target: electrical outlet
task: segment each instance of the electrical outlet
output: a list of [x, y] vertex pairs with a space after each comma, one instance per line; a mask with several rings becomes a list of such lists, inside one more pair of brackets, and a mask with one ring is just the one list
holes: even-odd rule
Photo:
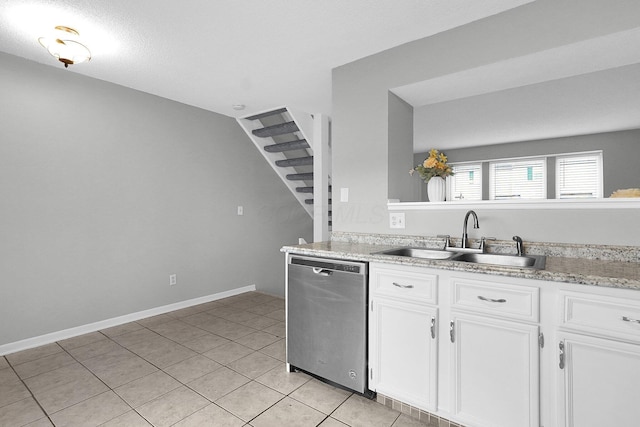
[[390, 228], [403, 229], [405, 228], [405, 213], [402, 213], [394, 212], [389, 214], [390, 224]]
[[170, 277], [169, 281], [169, 285], [172, 286], [176, 285], [177, 283], [177, 276], [176, 274], [172, 274], [168, 277]]

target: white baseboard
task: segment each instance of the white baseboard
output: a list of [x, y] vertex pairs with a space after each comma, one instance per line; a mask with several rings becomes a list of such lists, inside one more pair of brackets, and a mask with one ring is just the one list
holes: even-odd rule
[[0, 346], [0, 356], [48, 344], [81, 335], [88, 333], [97, 331], [168, 312], [229, 297], [235, 295], [256, 290], [255, 284], [243, 287], [192, 299], [129, 314], [101, 321], [59, 331], [6, 344]]

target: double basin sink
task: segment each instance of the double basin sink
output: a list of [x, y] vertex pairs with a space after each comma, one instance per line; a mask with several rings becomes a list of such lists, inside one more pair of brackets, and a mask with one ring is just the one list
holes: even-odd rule
[[374, 254], [424, 259], [458, 261], [475, 264], [490, 265], [506, 267], [524, 268], [541, 270], [545, 268], [546, 257], [537, 255], [511, 255], [474, 252], [455, 252], [455, 247], [450, 250], [407, 247], [403, 247], [377, 252]]

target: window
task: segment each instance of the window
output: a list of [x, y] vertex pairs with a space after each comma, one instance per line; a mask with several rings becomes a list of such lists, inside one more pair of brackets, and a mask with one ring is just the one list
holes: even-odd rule
[[583, 198], [595, 198], [602, 197], [603, 189], [602, 151], [598, 152], [573, 154], [564, 156], [558, 156], [556, 159], [556, 198], [562, 199]]
[[[560, 199], [590, 199], [603, 197], [603, 152], [599, 151], [541, 155], [534, 157], [521, 157], [458, 163], [450, 164], [454, 174], [447, 178], [447, 201], [470, 201], [483, 200], [483, 185], [486, 197], [486, 187], [488, 187], [488, 200], [546, 199], [548, 178], [555, 182], [555, 194], [548, 195]], [[489, 177], [488, 183], [483, 184], [483, 178], [486, 182], [487, 168]], [[555, 169], [550, 162], [555, 164]]]
[[515, 159], [489, 162], [490, 180], [489, 196], [490, 200], [531, 199], [546, 199], [546, 158], [541, 158]]
[[482, 163], [469, 163], [467, 164], [451, 164], [454, 174], [448, 178], [449, 190], [449, 195], [448, 200], [482, 200]]

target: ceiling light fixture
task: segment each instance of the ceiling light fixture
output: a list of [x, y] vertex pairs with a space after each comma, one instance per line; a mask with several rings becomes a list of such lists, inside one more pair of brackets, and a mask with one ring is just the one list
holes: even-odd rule
[[65, 68], [71, 65], [89, 61], [91, 58], [91, 53], [87, 47], [76, 40], [79, 38], [79, 32], [72, 28], [64, 26], [56, 26], [54, 34], [50, 37], [40, 37], [38, 40], [41, 45], [47, 49], [50, 54], [64, 64]]
[[232, 107], [233, 109], [239, 111], [244, 110], [246, 106], [243, 104], [236, 104], [232, 105]]

